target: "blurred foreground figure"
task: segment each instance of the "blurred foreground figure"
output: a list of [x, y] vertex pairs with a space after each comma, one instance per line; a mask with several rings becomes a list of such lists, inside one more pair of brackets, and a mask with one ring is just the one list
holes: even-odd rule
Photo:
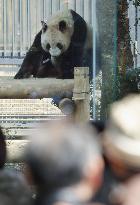
[[35, 184], [37, 187], [37, 195], [35, 204], [39, 205], [64, 204], [74, 204], [72, 205], [81, 204], [87, 204], [99, 188], [102, 182], [102, 176], [104, 165], [101, 154], [101, 151], [96, 135], [91, 127], [82, 126], [78, 125], [67, 124], [61, 121], [57, 122], [49, 123], [43, 125], [34, 133], [32, 133], [32, 139], [27, 151], [26, 157], [26, 161], [29, 167], [31, 175]]
[[[131, 95], [123, 99], [123, 100], [116, 102], [111, 106], [109, 119], [103, 138], [104, 154], [108, 163], [106, 167], [105, 177], [104, 188], [102, 188], [102, 193], [101, 197], [108, 196], [107, 204], [121, 204], [119, 198], [121, 199], [123, 197], [115, 197], [117, 189], [118, 194], [124, 193], [120, 188], [120, 192], [118, 192], [119, 188], [119, 183], [125, 183], [125, 187], [130, 178], [140, 172], [140, 95]], [[125, 201], [124, 205], [135, 205], [132, 203], [126, 203]], [[133, 198], [133, 193], [131, 193], [131, 197]], [[139, 190], [139, 196], [140, 194], [140, 188]], [[140, 201], [137, 203], [140, 204]]]
[[0, 173], [0, 205], [31, 205], [31, 194], [29, 190], [29, 188], [25, 182], [24, 178], [18, 173], [10, 170], [1, 170]]
[[0, 129], [0, 169], [3, 168], [6, 160], [6, 146], [5, 137], [3, 133], [1, 127]]
[[121, 205], [139, 205], [140, 203], [140, 175], [138, 174], [136, 175], [135, 175], [129, 179], [124, 183], [119, 185], [113, 190], [112, 194], [112, 198], [114, 203], [112, 204]]
[[118, 102], [114, 103], [111, 108], [110, 114], [110, 118], [108, 124], [108, 126], [105, 133], [104, 142], [105, 154], [107, 157], [110, 163], [113, 170], [117, 176], [123, 179], [124, 179], [130, 176], [133, 172], [140, 171], [140, 95], [131, 95]]

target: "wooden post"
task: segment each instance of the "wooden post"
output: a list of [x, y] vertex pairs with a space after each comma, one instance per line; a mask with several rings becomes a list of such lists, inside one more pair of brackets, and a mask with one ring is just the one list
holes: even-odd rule
[[74, 83], [73, 98], [74, 102], [75, 100], [76, 108], [73, 116], [75, 121], [75, 122], [82, 123], [89, 121], [90, 117], [90, 93], [89, 76], [89, 68], [87, 67], [76, 67], [74, 71]]

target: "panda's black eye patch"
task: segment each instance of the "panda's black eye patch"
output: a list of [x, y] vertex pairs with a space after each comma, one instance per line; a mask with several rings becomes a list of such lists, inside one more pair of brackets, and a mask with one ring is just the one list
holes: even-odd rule
[[62, 33], [63, 32], [65, 31], [67, 26], [65, 21], [60, 21], [59, 24], [59, 29]]

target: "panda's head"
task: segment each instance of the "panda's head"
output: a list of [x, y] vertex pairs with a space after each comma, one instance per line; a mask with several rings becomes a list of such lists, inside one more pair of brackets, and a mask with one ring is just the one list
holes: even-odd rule
[[74, 24], [73, 17], [69, 9], [66, 11], [60, 12], [53, 16], [47, 22], [42, 21], [42, 27], [41, 44], [43, 49], [47, 52], [49, 52], [52, 57], [58, 57], [65, 52], [66, 52], [70, 45], [72, 36], [74, 31]]

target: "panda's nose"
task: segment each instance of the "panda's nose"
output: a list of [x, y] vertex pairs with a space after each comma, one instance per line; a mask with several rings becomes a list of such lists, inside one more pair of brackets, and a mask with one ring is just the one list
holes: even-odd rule
[[57, 46], [60, 50], [63, 49], [63, 45], [61, 43], [57, 43]]

